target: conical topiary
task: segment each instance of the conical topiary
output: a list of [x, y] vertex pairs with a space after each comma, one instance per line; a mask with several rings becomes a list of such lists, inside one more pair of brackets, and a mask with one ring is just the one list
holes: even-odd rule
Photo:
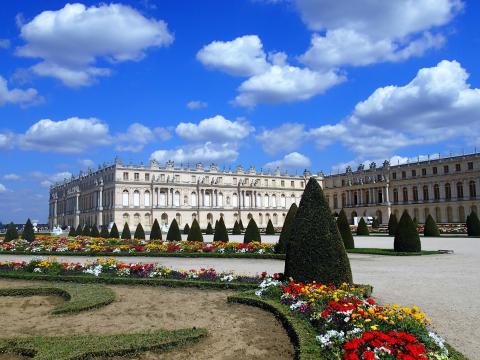
[[90, 236], [96, 238], [100, 237], [100, 234], [98, 230], [98, 226], [95, 224], [91, 227]]
[[419, 235], [411, 217], [410, 216], [407, 211], [404, 211], [399, 222], [398, 223], [395, 235], [394, 242], [394, 251], [399, 252], [421, 252], [421, 244], [420, 240]]
[[107, 225], [103, 225], [101, 226], [100, 237], [103, 238], [109, 238], [108, 226]]
[[241, 235], [241, 229], [239, 224], [238, 221], [235, 221], [234, 226], [232, 232], [233, 235]]
[[217, 220], [216, 219], [215, 224], [214, 230], [217, 228], [219, 220]]
[[19, 237], [17, 229], [14, 223], [12, 222], [7, 226], [7, 230], [5, 236], [4, 241], [7, 242], [18, 239]]
[[344, 244], [345, 249], [354, 249], [355, 247], [353, 236], [351, 230], [345, 211], [342, 209], [339, 214], [339, 215], [337, 219], [337, 226]]
[[285, 218], [285, 219], [279, 239], [278, 243], [275, 245], [274, 249], [275, 253], [279, 253], [283, 254], [286, 252], [287, 244], [291, 237], [291, 234], [296, 213], [298, 208], [296, 204], [293, 202]]
[[241, 231], [245, 230], [245, 228], [241, 219], [239, 221], [239, 226]]
[[209, 235], [213, 234], [213, 230], [212, 226], [210, 222], [209, 221], [205, 232], [208, 236]]
[[28, 241], [29, 242], [33, 242], [35, 239], [35, 235], [33, 225], [30, 219], [28, 219], [24, 227], [22, 235], [22, 238]]
[[90, 236], [91, 232], [91, 229], [89, 225], [85, 224], [82, 231], [82, 236]]
[[224, 222], [223, 217], [220, 217], [215, 228], [215, 231], [213, 241], [228, 242], [229, 240], [228, 233]]
[[116, 223], [113, 223], [112, 227], [110, 231], [110, 236], [108, 237], [118, 239], [120, 237], [119, 234], [119, 233]]
[[472, 211], [468, 218], [467, 228], [468, 236], [480, 236], [480, 221], [476, 213]]
[[69, 230], [69, 232], [68, 236], [71, 237], [75, 237], [76, 235], [75, 227], [73, 226], [71, 226]]
[[203, 242], [203, 236], [199, 225], [196, 219], [194, 219], [190, 228], [189, 235], [188, 233], [187, 241], [190, 241]]
[[391, 213], [388, 224], [388, 234], [391, 236], [395, 236], [396, 230], [396, 228], [398, 224], [397, 218], [395, 214], [396, 213]]
[[189, 231], [190, 231], [190, 227], [188, 223], [187, 223], [184, 228], [183, 230], [183, 234], [188, 235]]
[[414, 217], [413, 220], [412, 220], [416, 228], [418, 228], [418, 221], [416, 217]]
[[177, 222], [175, 218], [174, 218], [171, 223], [167, 234], [166, 240], [169, 241], [180, 241], [182, 240], [180, 230]]
[[352, 284], [352, 275], [349, 260], [346, 253], [345, 248], [336, 224], [324, 195], [323, 191], [317, 181], [312, 177], [305, 188], [295, 219], [292, 231], [292, 236], [287, 246], [285, 266], [285, 275], [287, 279], [291, 277], [294, 281], [307, 283], [315, 281], [324, 284], [340, 285], [344, 283]]
[[134, 235], [134, 239], [141, 240], [145, 240], [145, 233], [142, 225], [140, 224], [142, 223], [138, 223], [138, 224], [135, 231]]
[[268, 220], [270, 221], [268, 221], [265, 234], [268, 235], [275, 235], [275, 231], [271, 219]]
[[121, 235], [121, 239], [127, 240], [131, 240], [131, 234], [128, 223], [126, 221]]
[[83, 231], [83, 229], [81, 225], [79, 224], [81, 223], [79, 223], [75, 231], [76, 235], [77, 236], [81, 236]]
[[160, 227], [157, 219], [155, 219], [152, 226], [150, 236], [150, 240], [162, 240], [162, 235]]
[[372, 221], [372, 229], [378, 229], [380, 227], [380, 223], [378, 218], [376, 217], [374, 217]]
[[244, 241], [242, 241], [246, 244], [255, 241], [261, 242], [261, 237], [260, 232], [256, 223], [252, 217], [249, 222], [245, 231], [244, 237]]
[[356, 234], [362, 236], [367, 236], [369, 235], [369, 231], [366, 223], [362, 216], [359, 222], [358, 222]]
[[439, 237], [440, 233], [437, 225], [435, 221], [431, 215], [429, 214], [425, 222], [424, 227], [424, 236], [427, 237]]

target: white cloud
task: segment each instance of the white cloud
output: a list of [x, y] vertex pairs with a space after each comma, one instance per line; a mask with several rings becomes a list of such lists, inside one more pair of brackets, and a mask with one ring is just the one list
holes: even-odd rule
[[200, 109], [208, 107], [208, 103], [203, 101], [195, 100], [191, 100], [193, 101], [189, 101], [186, 106], [187, 106], [188, 109], [193, 110]]
[[305, 137], [305, 127], [303, 124], [295, 123], [284, 123], [279, 127], [269, 130], [263, 130], [262, 133], [257, 136], [257, 140], [261, 142], [263, 150], [269, 154], [275, 154], [281, 152], [293, 151], [302, 145], [302, 142]]
[[12, 173], [8, 174], [5, 174], [3, 177], [4, 180], [15, 181], [20, 179], [20, 176], [16, 174]]
[[95, 164], [95, 162], [93, 160], [89, 159], [82, 159], [78, 160], [78, 162], [82, 167], [87, 168], [93, 168]]
[[0, 182], [0, 193], [4, 193], [7, 192], [7, 188], [2, 184]]
[[8, 49], [10, 46], [10, 40], [8, 39], [0, 39], [0, 49]]
[[47, 178], [40, 182], [40, 185], [47, 188], [56, 183], [62, 182], [65, 179], [70, 179], [73, 175], [69, 172], [58, 172], [60, 173], [50, 174], [52, 175], [47, 175]]
[[308, 157], [300, 153], [296, 152], [292, 152], [284, 156], [282, 159], [266, 163], [264, 166], [266, 168], [274, 169], [278, 167], [282, 169], [303, 168], [307, 168], [311, 166], [311, 162]]
[[171, 128], [157, 127], [153, 129], [153, 133], [154, 132], [156, 137], [161, 140], [164, 141], [165, 141], [169, 140], [172, 136], [170, 129]]
[[173, 42], [173, 36], [169, 31], [165, 22], [161, 20], [149, 19], [131, 7], [120, 4], [104, 4], [88, 7], [79, 3], [65, 5], [62, 9], [55, 11], [44, 11], [27, 23], [20, 23], [21, 29], [21, 37], [25, 40], [26, 44], [18, 48], [16, 52], [19, 56], [43, 59], [31, 69], [38, 75], [55, 77], [68, 86], [83, 86], [91, 84], [96, 77], [110, 75], [110, 69], [97, 67], [96, 63], [101, 59], [113, 63], [127, 61], [137, 61], [143, 59], [148, 48], [167, 46]]
[[0, 75], [0, 106], [1, 106], [7, 103], [18, 104], [24, 106], [33, 105], [42, 101], [42, 97], [38, 93], [36, 89], [30, 88], [24, 90], [16, 88], [10, 90], [7, 85], [7, 81]]
[[134, 152], [138, 152], [142, 151], [145, 145], [154, 140], [155, 136], [154, 132], [150, 128], [138, 123], [134, 123], [130, 125], [125, 133], [118, 134], [116, 138], [116, 151]]
[[269, 66], [266, 60], [266, 55], [263, 50], [263, 46], [261, 41], [257, 35], [246, 35], [235, 39], [231, 41], [214, 41], [202, 48], [197, 54], [197, 59], [203, 64], [208, 67], [226, 72], [231, 75], [238, 76], [250, 76], [261, 73], [267, 70]]
[[216, 162], [218, 163], [223, 162], [230, 163], [236, 160], [239, 154], [236, 148], [229, 143], [219, 144], [208, 142], [204, 144], [187, 145], [181, 148], [170, 150], [157, 150], [151, 154], [150, 159], [154, 159], [161, 163], [171, 160], [178, 164], [181, 163], [185, 164], [199, 162]]
[[198, 124], [190, 123], [182, 123], [178, 124], [175, 131], [181, 137], [192, 142], [202, 142], [207, 141], [221, 143], [232, 141], [238, 141], [248, 136], [254, 129], [248, 122], [240, 120], [231, 121], [220, 115], [216, 115], [216, 116], [202, 120]]
[[3, 150], [12, 148], [14, 146], [13, 139], [13, 134], [9, 133], [10, 132], [6, 132], [4, 133], [0, 133], [0, 149], [2, 149]]

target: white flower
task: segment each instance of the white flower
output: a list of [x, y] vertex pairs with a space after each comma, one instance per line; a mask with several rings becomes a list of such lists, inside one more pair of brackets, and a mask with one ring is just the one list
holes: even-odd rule
[[339, 342], [343, 342], [345, 338], [345, 334], [343, 331], [329, 330], [325, 333], [326, 334], [316, 336], [316, 340], [319, 341], [322, 347], [329, 347], [333, 345], [334, 344], [334, 340], [338, 340]]
[[444, 339], [435, 333], [433, 332], [429, 332], [429, 337], [435, 342], [438, 347], [442, 350], [443, 354], [448, 355], [448, 349], [446, 348], [445, 341]]
[[37, 267], [35, 268], [34, 268], [33, 272], [40, 273], [42, 272], [42, 269]]
[[223, 276], [219, 279], [222, 281], [226, 281], [230, 282], [234, 280], [235, 278], [236, 277], [232, 274], [228, 274]]

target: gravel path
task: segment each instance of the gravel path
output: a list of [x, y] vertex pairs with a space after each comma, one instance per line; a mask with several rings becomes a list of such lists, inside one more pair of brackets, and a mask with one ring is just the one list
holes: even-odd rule
[[[385, 304], [397, 303], [408, 306], [417, 305], [431, 317], [436, 330], [452, 344], [472, 360], [480, 358], [480, 330], [477, 326], [480, 322], [480, 238], [422, 238], [422, 246], [424, 250], [450, 249], [455, 251], [454, 255], [436, 255], [408, 257], [400, 257], [353, 254], [349, 255], [355, 282], [373, 285], [375, 297]], [[283, 261], [262, 259], [230, 259], [196, 258], [121, 257], [120, 260], [126, 262], [154, 262], [177, 269], [212, 267], [219, 271], [233, 271], [246, 274], [256, 274], [266, 271], [270, 273], [283, 272]], [[356, 237], [356, 247], [378, 247], [391, 248], [394, 243], [391, 237]], [[15, 260], [28, 260], [34, 256], [0, 255], [0, 261]], [[59, 256], [59, 260], [75, 262], [84, 262], [94, 258]]]

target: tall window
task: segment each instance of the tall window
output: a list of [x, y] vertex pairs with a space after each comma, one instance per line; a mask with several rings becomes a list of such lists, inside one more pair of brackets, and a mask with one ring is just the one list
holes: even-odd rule
[[232, 197], [232, 206], [234, 207], [238, 207], [238, 197], [236, 193], [234, 193]]
[[277, 207], [276, 196], [277, 195], [273, 195], [271, 200], [272, 204], [272, 207], [276, 208]]
[[403, 202], [408, 202], [408, 190], [405, 186], [403, 189]]
[[457, 182], [456, 187], [457, 185], [457, 198], [459, 199], [463, 199], [463, 183], [461, 182]]
[[193, 192], [192, 191], [191, 196], [190, 202], [191, 206], [197, 206], [197, 196], [195, 192]]
[[124, 172], [123, 175], [123, 180], [126, 181], [128, 180], [129, 176], [128, 177], [128, 172]]
[[418, 200], [418, 189], [415, 185], [413, 188], [413, 201], [417, 202]]
[[475, 180], [474, 182], [473, 180], [469, 182], [469, 188], [470, 198], [475, 198], [476, 196], [476, 187]]
[[434, 198], [436, 201], [440, 200], [440, 191], [439, 186], [438, 184], [434, 184]]
[[267, 194], [265, 194], [264, 199], [264, 207], [269, 207], [269, 195]]
[[398, 190], [396, 189], [393, 190], [394, 203], [398, 203], [399, 199], [398, 194]]
[[445, 196], [446, 200], [450, 200], [451, 198], [451, 187], [450, 183], [446, 183], [445, 186]]
[[428, 201], [429, 199], [429, 192], [428, 187], [429, 186], [425, 185], [423, 187], [423, 197], [424, 201]]
[[128, 206], [129, 204], [129, 192], [126, 190], [124, 190], [122, 196], [122, 206]]
[[282, 208], [285, 208], [286, 206], [286, 199], [284, 194], [282, 194], [280, 200], [280, 204]]
[[174, 206], [179, 207], [180, 205], [180, 192], [176, 191], [174, 194], [174, 196], [173, 200]]
[[150, 193], [149, 191], [145, 191], [144, 196], [144, 205], [145, 207], [149, 207], [150, 205]]
[[217, 206], [222, 207], [223, 205], [223, 193], [219, 193], [217, 198], [218, 202]]
[[134, 206], [140, 206], [140, 194], [138, 190], [136, 190], [135, 192], [134, 190], [133, 198]]

